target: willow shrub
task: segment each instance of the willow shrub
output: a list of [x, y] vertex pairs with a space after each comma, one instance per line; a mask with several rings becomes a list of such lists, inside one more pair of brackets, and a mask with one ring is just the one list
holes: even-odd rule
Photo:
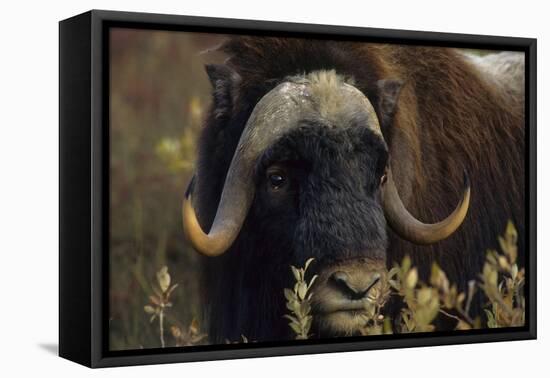
[[[412, 265], [410, 257], [406, 256], [400, 264], [383, 273], [378, 287], [370, 294], [365, 303], [363, 335], [368, 335], [421, 332], [432, 332], [438, 330], [434, 324], [437, 317], [441, 316], [453, 319], [455, 330], [465, 330], [483, 328], [514, 327], [523, 326], [525, 321], [525, 299], [524, 295], [525, 271], [517, 265], [517, 232], [513, 224], [509, 222], [502, 236], [498, 237], [499, 249], [488, 250], [482, 271], [477, 280], [468, 281], [466, 293], [459, 291], [457, 285], [449, 281], [444, 271], [435, 262], [432, 266], [429, 282], [420, 282], [417, 268]], [[152, 286], [154, 294], [149, 297], [149, 303], [144, 306], [144, 311], [150, 322], [157, 330], [160, 346], [187, 346], [207, 343], [207, 335], [201, 331], [198, 321], [194, 318], [188, 326], [182, 325], [174, 314], [169, 313], [172, 306], [171, 297], [178, 285], [172, 283], [167, 267], [163, 267], [157, 273]], [[302, 268], [290, 266], [295, 282], [292, 288], [283, 289], [288, 314], [284, 315], [296, 339], [308, 339], [316, 336], [310, 331], [314, 316], [311, 309], [312, 287], [318, 276], [307, 277], [307, 270], [314, 259], [310, 258]], [[486, 303], [484, 310], [485, 317], [471, 317], [470, 310], [472, 300], [477, 291], [481, 291]], [[396, 296], [404, 303], [396, 318], [392, 319], [384, 314], [385, 305], [392, 296]], [[226, 343], [251, 343], [244, 334], [240, 340], [227, 340]], [[167, 340], [168, 333], [172, 338]]]
[[[434, 324], [438, 316], [448, 317], [454, 320], [456, 330], [465, 330], [483, 328], [512, 327], [523, 326], [525, 321], [525, 299], [524, 295], [525, 271], [517, 265], [517, 232], [513, 224], [509, 222], [502, 236], [498, 237], [499, 249], [488, 250], [483, 268], [477, 280], [468, 281], [466, 292], [460, 292], [455, 284], [449, 281], [444, 271], [435, 262], [432, 266], [429, 282], [420, 282], [417, 268], [413, 267], [410, 259], [407, 255], [400, 264], [383, 273], [379, 286], [366, 300], [364, 315], [365, 325], [360, 332], [364, 335], [421, 332], [432, 332], [438, 330]], [[289, 321], [289, 325], [298, 340], [311, 337], [310, 328], [312, 322], [310, 289], [316, 275], [307, 283], [305, 276], [308, 267], [313, 260], [309, 259], [303, 268], [291, 267], [296, 282], [293, 289], [285, 289], [284, 294], [290, 314], [285, 316]], [[470, 307], [474, 296], [480, 289], [486, 303], [484, 319], [479, 317], [471, 318]], [[384, 306], [392, 295], [401, 298], [403, 305], [399, 314], [394, 320], [384, 315]]]

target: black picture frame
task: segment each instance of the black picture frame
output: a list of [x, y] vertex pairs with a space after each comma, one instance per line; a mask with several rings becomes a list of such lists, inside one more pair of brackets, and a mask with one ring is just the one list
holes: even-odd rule
[[[59, 147], [60, 191], [59, 260], [59, 356], [90, 367], [100, 367], [287, 355], [486, 342], [536, 339], [536, 59], [536, 39], [334, 26], [153, 14], [93, 10], [59, 22]], [[526, 210], [528, 226], [526, 272], [527, 276], [526, 297], [528, 301], [525, 326], [520, 328], [475, 330], [460, 332], [445, 332], [418, 334], [370, 336], [366, 338], [353, 337], [319, 341], [310, 340], [252, 344], [234, 344], [109, 352], [107, 342], [109, 202], [109, 114], [108, 29], [116, 26], [150, 29], [211, 32], [228, 34], [297, 35], [407, 44], [522, 51], [526, 54], [526, 175]]]

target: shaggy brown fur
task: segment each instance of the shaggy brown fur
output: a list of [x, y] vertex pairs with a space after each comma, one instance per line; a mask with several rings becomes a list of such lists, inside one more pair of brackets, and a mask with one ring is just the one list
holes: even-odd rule
[[[226, 172], [246, 119], [260, 98], [286, 77], [322, 69], [331, 70], [353, 79], [356, 87], [365, 93], [375, 107], [378, 103], [377, 80], [396, 79], [404, 83], [399, 99], [397, 112], [392, 126], [382, 130], [390, 148], [391, 165], [400, 194], [409, 211], [420, 220], [427, 222], [439, 221], [450, 213], [460, 198], [464, 169], [469, 175], [472, 189], [470, 211], [464, 223], [457, 232], [446, 240], [430, 246], [415, 246], [391, 233], [388, 251], [388, 266], [401, 260], [404, 254], [410, 254], [426, 280], [432, 262], [437, 261], [452, 280], [462, 285], [481, 271], [486, 249], [496, 246], [496, 238], [504, 229], [509, 218], [517, 225], [522, 247], [525, 221], [524, 202], [525, 177], [524, 168], [524, 113], [522, 96], [512, 96], [498, 85], [488, 72], [479, 68], [459, 51], [449, 48], [443, 48], [351, 42], [259, 37], [239, 37], [228, 40], [221, 48], [229, 56], [227, 65], [238, 74], [230, 85], [212, 80], [219, 91], [230, 92], [232, 102], [215, 93], [213, 108], [201, 141], [201, 150], [209, 153], [200, 157], [199, 163], [204, 176], [198, 178], [199, 192], [204, 199], [219, 198], [224, 177], [217, 172]], [[206, 225], [212, 221], [216, 207], [199, 203], [199, 216]]]

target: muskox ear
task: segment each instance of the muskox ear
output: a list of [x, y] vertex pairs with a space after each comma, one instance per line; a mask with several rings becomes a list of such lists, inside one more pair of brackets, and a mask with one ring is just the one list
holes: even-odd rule
[[380, 124], [384, 136], [387, 140], [391, 139], [391, 133], [394, 117], [397, 110], [398, 101], [402, 86], [403, 86], [403, 82], [399, 80], [386, 79], [377, 81], [377, 101], [376, 106]]
[[207, 64], [205, 68], [213, 90], [213, 99], [216, 118], [221, 118], [230, 114], [232, 110], [233, 99], [236, 97], [237, 84], [241, 81], [240, 75], [230, 67], [224, 64]]
[[224, 64], [206, 64], [205, 69], [213, 89], [216, 89], [218, 85], [227, 82], [231, 81], [232, 76], [237, 73], [228, 66]]

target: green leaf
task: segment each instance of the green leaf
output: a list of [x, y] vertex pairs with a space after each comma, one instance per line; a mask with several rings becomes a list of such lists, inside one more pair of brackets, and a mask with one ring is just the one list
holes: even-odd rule
[[171, 279], [169, 274], [168, 273], [168, 268], [164, 265], [157, 273], [157, 278], [159, 285], [159, 286], [163, 293], [167, 291], [170, 286], [170, 283]]
[[310, 305], [307, 301], [303, 301], [300, 305], [300, 311], [303, 316], [307, 315], [309, 314], [311, 309]]
[[172, 293], [178, 286], [177, 282], [176, 284], [172, 285], [169, 289], [166, 295], [169, 297]]
[[307, 270], [311, 262], [314, 261], [314, 258], [310, 258], [305, 262], [304, 271], [308, 271]]
[[408, 289], [414, 289], [418, 281], [418, 272], [416, 268], [412, 268], [408, 273], [405, 280], [405, 284]]
[[293, 301], [292, 303], [292, 307], [291, 311], [294, 312], [297, 316], [301, 316], [302, 315], [301, 310], [301, 305], [299, 301]]
[[287, 315], [289, 314], [283, 316], [283, 317], [290, 320], [293, 323], [298, 324], [300, 323], [298, 319], [295, 317], [291, 315]]
[[300, 273], [297, 268], [291, 265], [291, 269], [296, 281], [301, 281], [301, 277]]
[[304, 327], [305, 332], [308, 333], [311, 327], [313, 317], [312, 316], [308, 316], [307, 318], [306, 316], [306, 323]]
[[383, 325], [383, 334], [393, 334], [391, 320], [388, 316], [387, 318], [384, 318]]
[[389, 285], [394, 289], [398, 291], [400, 290], [401, 286], [399, 281], [397, 280], [388, 280]]
[[484, 310], [487, 317], [487, 327], [492, 328], [497, 328], [497, 324], [494, 316], [492, 312], [492, 311], [485, 309]]
[[297, 300], [295, 293], [291, 290], [287, 288], [285, 288], [284, 291], [284, 295], [288, 302]]
[[298, 289], [297, 291], [298, 295], [301, 300], [304, 300], [307, 294], [308, 287], [307, 286], [305, 282], [300, 282], [298, 285]]
[[395, 266], [387, 273], [388, 279], [393, 279], [393, 277], [399, 273], [400, 269], [399, 267]]
[[409, 256], [407, 254], [403, 259], [401, 267], [401, 270], [404, 274], [405, 273], [410, 269], [411, 265], [411, 260]]
[[299, 324], [290, 322], [289, 325], [293, 330], [296, 334], [300, 335], [302, 332], [302, 331]]
[[511, 244], [516, 244], [517, 242], [518, 237], [518, 233], [512, 221], [509, 220], [506, 227], [505, 233], [505, 237], [508, 243]]
[[314, 275], [311, 279], [307, 288], [308, 290], [312, 287], [314, 282], [315, 282], [318, 277], [318, 275]]
[[518, 272], [518, 268], [517, 264], [513, 264], [515, 265], [512, 265], [510, 273], [513, 280], [515, 280], [517, 276]]

